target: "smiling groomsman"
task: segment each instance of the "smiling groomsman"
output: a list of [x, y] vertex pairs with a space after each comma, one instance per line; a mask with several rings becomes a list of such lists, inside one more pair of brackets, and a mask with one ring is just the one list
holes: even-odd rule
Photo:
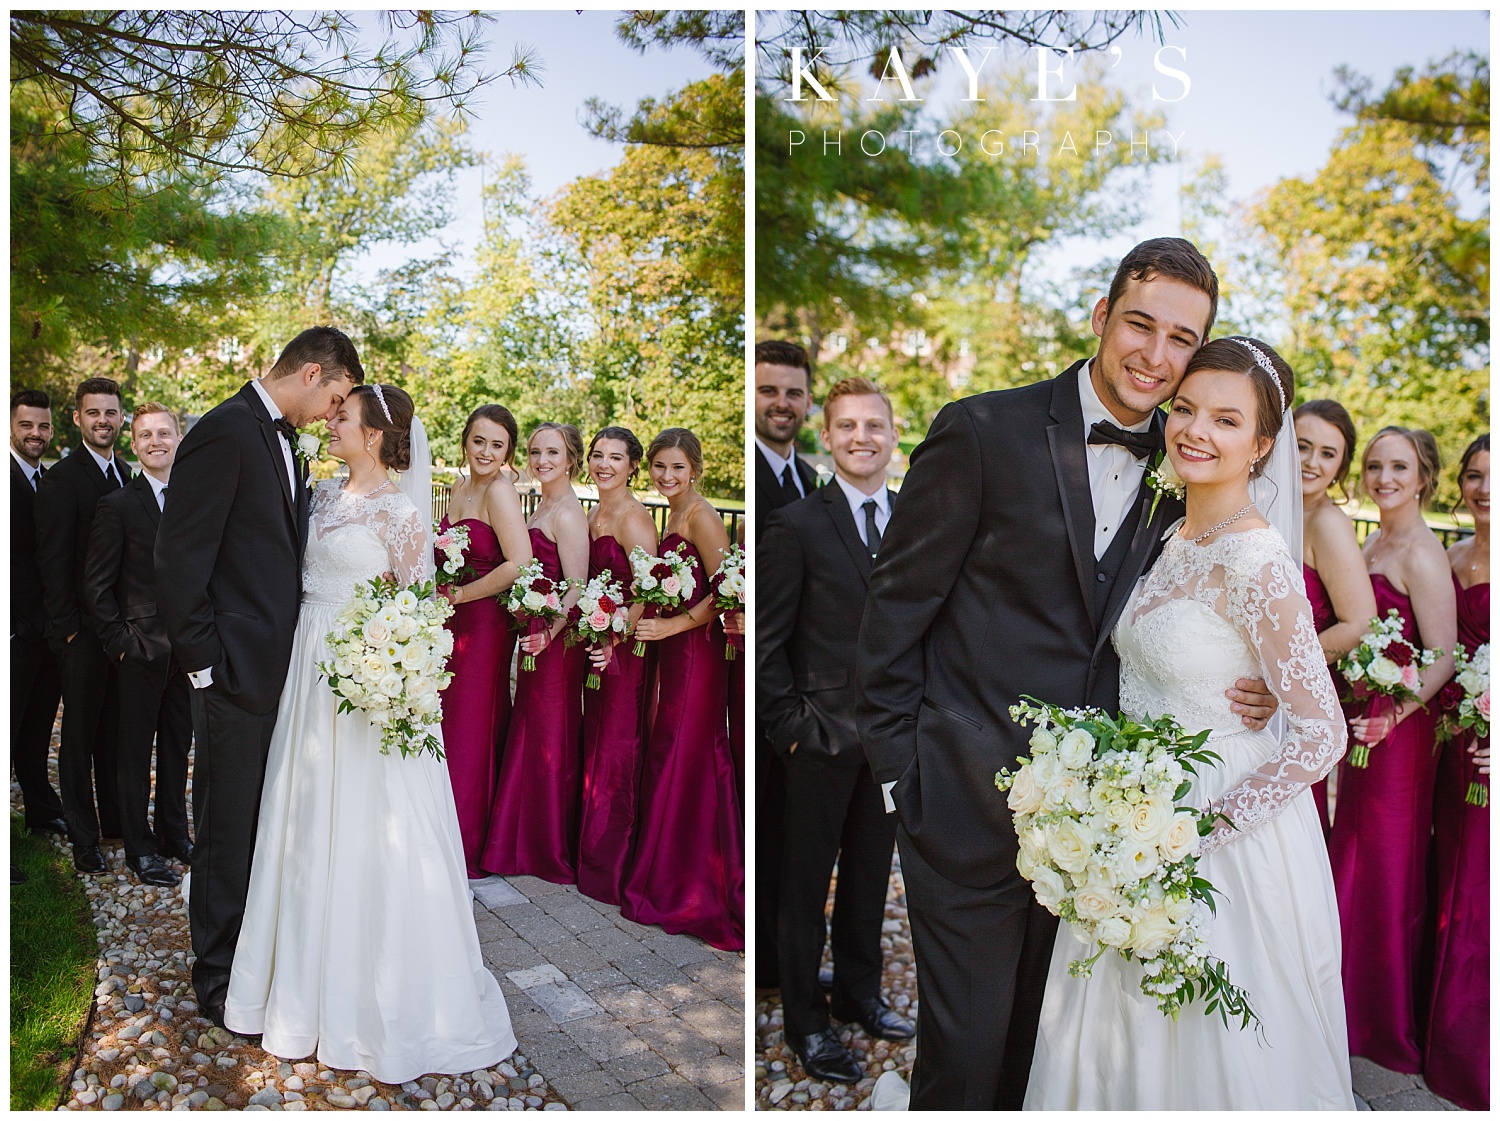
[[76, 869], [99, 875], [108, 871], [100, 847], [101, 836], [121, 837], [116, 775], [117, 694], [115, 673], [83, 609], [80, 594], [85, 556], [98, 501], [132, 478], [126, 462], [113, 451], [124, 417], [119, 385], [109, 378], [97, 377], [85, 380], [76, 389], [74, 419], [82, 437], [80, 447], [44, 475], [37, 491], [35, 515], [47, 642], [61, 663], [64, 707], [58, 765], [62, 800]]
[[[121, 820], [127, 865], [142, 883], [171, 887], [180, 881], [163, 856], [190, 862], [192, 853], [186, 811], [186, 787], [191, 730], [190, 689], [187, 677], [176, 663], [158, 607], [153, 551], [180, 435], [179, 419], [165, 406], [151, 401], [137, 407], [132, 423], [132, 444], [144, 473], [99, 501], [89, 543], [82, 586], [84, 605], [119, 680], [118, 773]], [[153, 745], [156, 753], [155, 829], [148, 823]]]
[[[769, 739], [784, 764], [786, 777], [784, 838], [779, 866], [760, 872], [775, 875], [780, 885], [778, 939], [781, 989], [786, 1037], [810, 1077], [853, 1084], [863, 1076], [859, 1065], [841, 1042], [829, 1018], [858, 1022], [870, 1036], [893, 1041], [913, 1037], [913, 1025], [887, 1007], [880, 993], [883, 962], [880, 939], [896, 832], [895, 816], [887, 815], [855, 725], [855, 674], [858, 634], [871, 567], [890, 515], [893, 496], [884, 483], [897, 438], [890, 401], [868, 378], [856, 377], [837, 382], [825, 398], [823, 438], [835, 460], [835, 482], [769, 514], [765, 530], [758, 597], [757, 700]], [[819, 966], [828, 933], [823, 911], [836, 861], [838, 881], [832, 921], [832, 1008], [819, 982]]]
[[10, 467], [11, 527], [10, 552], [11, 758], [22, 793], [27, 829], [67, 834], [61, 800], [49, 780], [47, 763], [51, 736], [62, 692], [60, 667], [44, 639], [46, 616], [43, 608], [41, 576], [37, 565], [37, 541], [34, 510], [36, 494], [44, 469], [40, 461], [53, 436], [50, 397], [43, 391], [22, 389], [11, 398], [11, 463]]

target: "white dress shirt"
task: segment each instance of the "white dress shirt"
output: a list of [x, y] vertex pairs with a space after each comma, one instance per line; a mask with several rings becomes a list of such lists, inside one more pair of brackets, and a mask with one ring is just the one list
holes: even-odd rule
[[102, 456], [86, 443], [82, 446], [95, 460], [101, 471], [107, 478], [113, 478], [117, 484], [123, 485], [124, 479], [119, 472], [114, 462], [113, 453], [108, 457]]
[[168, 486], [167, 482], [159, 480], [154, 476], [148, 472], [142, 472], [152, 489], [153, 495], [157, 501], [159, 510], [164, 510], [164, 492]]
[[[295, 496], [297, 491], [298, 481], [294, 458], [290, 441], [283, 435], [280, 440], [282, 446], [283, 456], [291, 486], [291, 493]], [[284, 415], [258, 379], [252, 380], [251, 384], [260, 396], [273, 420], [280, 419]]]
[[[1131, 451], [1117, 444], [1086, 444], [1092, 502], [1095, 519], [1094, 552], [1097, 561], [1108, 549], [1120, 524], [1128, 515], [1143, 478], [1143, 469], [1147, 462], [1136, 458]], [[1083, 418], [1083, 436], [1086, 441], [1095, 422], [1106, 421], [1128, 431], [1143, 432], [1150, 430], [1152, 417], [1134, 425], [1122, 425], [1105, 407], [1091, 383], [1091, 361], [1084, 364], [1079, 373], [1079, 392]]]
[[755, 443], [771, 467], [773, 472], [778, 479], [782, 478], [786, 470], [790, 468], [792, 484], [802, 497], [806, 497], [807, 492], [804, 488], [802, 479], [795, 465], [795, 447], [791, 457], [784, 457], [767, 446], [760, 438], [756, 436]]
[[38, 488], [40, 476], [40, 467], [31, 465], [16, 452], [13, 446], [10, 450], [13, 458], [29, 481], [34, 491]]
[[865, 502], [873, 499], [876, 503], [875, 516], [876, 527], [883, 539], [890, 518], [889, 495], [884, 485], [876, 493], [868, 495], [860, 491], [841, 476], [836, 474], [835, 478], [849, 503], [857, 531], [861, 540], [868, 548], [869, 544], [866, 534], [865, 514], [863, 508]]

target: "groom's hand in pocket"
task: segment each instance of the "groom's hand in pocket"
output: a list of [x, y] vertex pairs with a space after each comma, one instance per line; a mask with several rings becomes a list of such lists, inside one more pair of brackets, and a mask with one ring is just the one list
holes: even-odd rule
[[1241, 717], [1243, 723], [1252, 731], [1258, 731], [1264, 728], [1278, 707], [1278, 701], [1261, 679], [1241, 678], [1236, 682], [1235, 687], [1225, 691], [1225, 695], [1231, 702], [1231, 710]]

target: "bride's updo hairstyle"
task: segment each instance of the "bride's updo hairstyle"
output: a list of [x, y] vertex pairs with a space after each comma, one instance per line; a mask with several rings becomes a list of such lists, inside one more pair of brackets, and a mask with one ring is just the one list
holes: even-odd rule
[[461, 454], [467, 456], [467, 440], [476, 422], [481, 419], [489, 420], [505, 430], [509, 438], [509, 446], [503, 464], [512, 465], [516, 453], [519, 431], [517, 423], [509, 409], [500, 404], [487, 404], [477, 407], [467, 418], [460, 439]]
[[668, 428], [659, 433], [647, 449], [645, 458], [648, 464], [660, 450], [677, 449], [683, 452], [689, 463], [693, 482], [697, 481], [703, 474], [703, 466], [701, 444], [695, 434], [684, 428]]
[[639, 440], [631, 430], [622, 426], [606, 426], [598, 431], [589, 444], [587, 455], [591, 456], [599, 442], [606, 439], [619, 441], [624, 444], [630, 467], [630, 479], [633, 480], [645, 452]]
[[537, 424], [528, 438], [528, 448], [537, 435], [544, 431], [551, 430], [558, 432], [563, 442], [568, 458], [568, 473], [570, 479], [577, 480], [582, 476], [585, 464], [585, 454], [581, 434], [577, 427], [572, 424], [548, 421]]
[[389, 469], [405, 472], [411, 465], [411, 428], [415, 404], [405, 391], [393, 385], [374, 383], [356, 386], [347, 397], [348, 402], [358, 399], [360, 424], [368, 430], [383, 433], [379, 456], [381, 463]]
[[[1256, 395], [1256, 436], [1274, 443], [1281, 430], [1285, 413], [1290, 407], [1295, 395], [1294, 375], [1291, 368], [1271, 346], [1254, 338], [1233, 336], [1211, 341], [1198, 350], [1187, 365], [1183, 381], [1199, 370], [1217, 370], [1243, 374], [1251, 379]], [[1259, 477], [1270, 458], [1269, 452], [1252, 466], [1250, 478]]]

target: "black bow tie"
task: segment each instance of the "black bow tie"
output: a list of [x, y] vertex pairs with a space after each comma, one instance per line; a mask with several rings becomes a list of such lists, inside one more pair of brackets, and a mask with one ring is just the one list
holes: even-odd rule
[[1092, 425], [1087, 443], [1091, 445], [1117, 444], [1128, 450], [1139, 460], [1165, 451], [1164, 435], [1154, 429], [1138, 432], [1125, 430], [1108, 421], [1100, 421]]
[[295, 447], [298, 434], [296, 427], [291, 424], [285, 417], [279, 417], [273, 420], [273, 424], [280, 434], [285, 437], [290, 445]]

